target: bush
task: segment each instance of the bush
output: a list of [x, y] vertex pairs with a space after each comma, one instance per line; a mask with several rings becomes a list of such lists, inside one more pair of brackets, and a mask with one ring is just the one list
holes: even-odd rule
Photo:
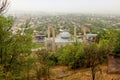
[[99, 61], [102, 65], [102, 63], [107, 63], [107, 56], [110, 52], [111, 51], [109, 47], [109, 42], [106, 40], [101, 40], [98, 45], [98, 51], [99, 57], [98, 55], [99, 59]]
[[53, 66], [58, 64], [58, 55], [55, 53], [50, 53], [49, 56], [49, 63], [52, 67]]
[[115, 43], [113, 51], [114, 54], [120, 54], [120, 32], [118, 32]]
[[[102, 30], [102, 31], [100, 31], [100, 33], [98, 34], [97, 39], [96, 41], [99, 43], [100, 41], [106, 41], [108, 45], [107, 49], [109, 47], [108, 51], [110, 51], [108, 53], [120, 54], [120, 32], [118, 30], [115, 30], [115, 29], [106, 29], [106, 30]], [[103, 47], [105, 47], [103, 46]], [[105, 49], [105, 48], [104, 49]]]
[[67, 45], [63, 47], [60, 48], [57, 52], [59, 64], [63, 64], [69, 66], [73, 69], [75, 69], [83, 66], [84, 62], [84, 50], [82, 44], [74, 44], [70, 45]]
[[47, 51], [45, 50], [41, 50], [36, 52], [37, 58], [37, 62], [34, 64], [36, 64], [35, 68], [36, 74], [36, 78], [39, 80], [43, 79], [47, 80], [50, 74], [49, 71], [50, 67], [49, 60], [50, 62], [49, 58], [49, 54], [51, 54]]

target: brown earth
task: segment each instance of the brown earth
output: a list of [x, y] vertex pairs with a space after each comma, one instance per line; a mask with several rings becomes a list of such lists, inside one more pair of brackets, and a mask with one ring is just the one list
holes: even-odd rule
[[[50, 76], [50, 80], [92, 80], [91, 73], [90, 69], [89, 68], [85, 69], [87, 68], [83, 69], [71, 70], [71, 69], [65, 66], [54, 66], [56, 67], [52, 67], [51, 71], [50, 69], [51, 75]], [[102, 74], [99, 70], [96, 74], [96, 80], [120, 80], [120, 75], [116, 74], [108, 74], [107, 71], [107, 66], [103, 66], [105, 65], [101, 66], [100, 66], [102, 70]]]

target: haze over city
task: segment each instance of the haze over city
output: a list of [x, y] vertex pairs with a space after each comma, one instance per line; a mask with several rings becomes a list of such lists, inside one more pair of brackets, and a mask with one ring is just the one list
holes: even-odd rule
[[120, 0], [11, 0], [10, 5], [9, 12], [12, 11], [32, 11], [36, 12], [34, 11], [50, 12], [54, 13], [55, 12], [76, 13], [80, 12], [81, 13], [103, 13], [118, 14], [120, 13], [119, 6], [120, 8]]

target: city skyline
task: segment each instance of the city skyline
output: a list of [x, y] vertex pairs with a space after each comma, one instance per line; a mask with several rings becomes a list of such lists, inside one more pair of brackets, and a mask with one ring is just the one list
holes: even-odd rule
[[115, 14], [115, 13], [119, 14], [120, 12], [119, 7], [120, 7], [119, 3], [120, 5], [120, 1], [118, 0], [58, 0], [60, 1], [56, 0], [11, 0], [10, 5], [9, 11], [35, 11], [50, 12], [69, 12], [73, 13], [75, 12], [90, 13], [109, 13], [113, 14], [111, 13]]

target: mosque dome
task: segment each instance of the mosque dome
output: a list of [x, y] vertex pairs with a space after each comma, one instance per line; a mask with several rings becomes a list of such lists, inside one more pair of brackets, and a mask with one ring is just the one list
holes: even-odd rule
[[60, 34], [61, 38], [66, 39], [67, 39], [71, 36], [69, 32], [63, 32], [61, 33]]

